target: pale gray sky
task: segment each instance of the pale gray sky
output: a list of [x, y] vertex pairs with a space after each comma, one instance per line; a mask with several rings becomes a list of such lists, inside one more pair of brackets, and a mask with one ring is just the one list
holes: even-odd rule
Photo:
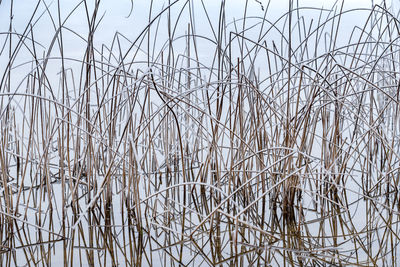
[[[117, 31], [133, 41], [144, 28], [148, 22], [150, 1], [146, 0], [133, 0], [133, 14], [129, 14], [132, 6], [131, 0], [120, 0], [116, 1], [106, 0], [101, 2], [99, 16], [105, 15], [95, 35], [94, 43], [97, 48], [101, 49], [102, 44], [111, 45], [114, 35]], [[76, 33], [86, 39], [88, 30], [84, 6], [80, 0], [60, 0], [62, 22], [80, 2], [81, 3], [70, 16], [64, 25], [63, 36], [65, 56], [78, 59], [82, 57], [86, 48], [85, 41], [78, 37]], [[57, 12], [57, 1], [41, 1], [37, 12], [33, 20], [33, 34], [36, 41], [42, 44], [44, 48], [37, 47], [39, 55], [48, 49], [57, 30], [58, 17]], [[38, 0], [25, 0], [23, 1], [14, 1], [13, 20], [13, 31], [23, 34], [31, 15]], [[359, 25], [365, 21], [369, 13], [368, 11], [360, 11], [343, 16], [342, 27], [340, 31], [344, 40], [355, 25]], [[212, 32], [203, 11], [200, 0], [194, 0], [190, 2], [195, 5], [196, 33], [205, 36], [212, 36]], [[243, 17], [243, 12], [246, 1], [240, 0], [227, 0], [226, 5], [226, 22], [232, 22]], [[3, 0], [0, 6], [0, 33], [0, 41], [3, 42], [9, 28], [10, 0]], [[275, 20], [287, 11], [289, 1], [271, 0], [266, 18], [271, 21]], [[260, 6], [268, 7], [268, 0], [249, 0], [247, 17], [256, 16], [262, 17], [264, 13]], [[204, 0], [210, 19], [215, 27], [218, 23], [220, 1], [212, 0]], [[336, 1], [332, 0], [299, 0], [299, 5], [303, 7], [323, 7], [330, 10]], [[369, 0], [345, 0], [344, 5], [345, 10], [356, 8], [370, 8], [373, 3]], [[166, 15], [160, 22], [160, 30], [157, 35], [158, 41], [157, 45], [161, 47], [167, 38], [166, 25]], [[185, 11], [178, 28], [177, 36], [185, 34], [189, 13]], [[169, 1], [155, 0], [153, 4], [152, 18], [156, 15]], [[319, 11], [301, 11], [306, 20], [318, 20]], [[175, 20], [185, 1], [180, 1], [174, 7], [173, 14]], [[16, 63], [21, 63], [31, 56], [20, 52]], [[122, 47], [126, 48], [130, 44], [121, 42]], [[204, 48], [203, 55], [207, 55], [208, 49]], [[88, 1], [88, 6], [93, 6], [93, 1]], [[7, 59], [2, 54], [0, 61]], [[19, 39], [15, 35], [14, 44]], [[47, 5], [49, 12], [45, 11]]]

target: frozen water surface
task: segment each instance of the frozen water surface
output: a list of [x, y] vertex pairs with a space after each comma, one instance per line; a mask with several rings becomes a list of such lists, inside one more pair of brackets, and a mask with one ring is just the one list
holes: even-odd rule
[[0, 266], [346, 266], [398, 266], [400, 156], [399, 133], [399, 43], [400, 25], [398, 3], [362, 1], [219, 1], [19, 1], [3, 0], [0, 5]]

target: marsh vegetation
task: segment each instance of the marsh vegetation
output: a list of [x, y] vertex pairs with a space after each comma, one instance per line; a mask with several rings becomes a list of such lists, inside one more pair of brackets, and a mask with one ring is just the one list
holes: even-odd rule
[[400, 104], [400, 25], [398, 12], [384, 3], [367, 8], [348, 9], [342, 2], [326, 8], [301, 6], [295, 1], [287, 1], [288, 6], [277, 15], [266, 1], [242, 1], [239, 17], [232, 18], [229, 0], [214, 5], [209, 1], [149, 1], [145, 9], [137, 7], [135, 1], [127, 5], [127, 17], [121, 16], [121, 21], [137, 16], [141, 23], [129, 25], [138, 33], [131, 38], [116, 30], [108, 43], [99, 43], [106, 15], [100, 1], [81, 1], [66, 12], [65, 1], [36, 1], [23, 28], [16, 30], [14, 16], [20, 4], [13, 0], [0, 3], [0, 8], [9, 10], [8, 30], [0, 33], [0, 266], [9, 266], [277, 266], [399, 266], [400, 236]]

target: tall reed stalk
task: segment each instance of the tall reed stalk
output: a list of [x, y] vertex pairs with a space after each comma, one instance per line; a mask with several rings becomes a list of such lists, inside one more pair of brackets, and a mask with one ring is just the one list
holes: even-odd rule
[[[299, 6], [296, 1], [288, 1], [287, 10], [277, 17], [271, 5], [257, 0], [243, 1], [241, 17], [232, 18], [230, 1], [221, 1], [217, 10], [211, 1], [150, 1], [146, 10], [139, 8], [133, 0], [130, 17], [121, 19], [122, 24], [147, 13], [146, 24], [133, 39], [116, 30], [111, 43], [99, 44], [105, 26], [102, 21], [107, 15], [100, 0], [80, 2], [65, 14], [66, 1], [38, 1], [22, 31], [16, 30], [14, 17], [18, 4], [0, 0], [0, 8], [10, 8], [8, 31], [0, 33], [0, 266], [11, 266], [225, 266], [399, 266], [400, 148], [399, 12], [384, 3], [367, 9], [347, 9], [343, 1], [328, 9]], [[81, 17], [78, 26], [73, 19], [78, 13]]]

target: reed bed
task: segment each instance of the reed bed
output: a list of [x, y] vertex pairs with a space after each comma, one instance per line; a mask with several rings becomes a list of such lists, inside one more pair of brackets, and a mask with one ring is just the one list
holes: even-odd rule
[[[400, 178], [400, 88], [399, 13], [384, 2], [369, 9], [346, 9], [342, 2], [328, 8], [308, 8], [290, 0], [286, 11], [273, 18], [268, 2], [244, 1], [241, 18], [229, 19], [229, 1], [219, 3], [217, 10], [206, 1], [166, 1], [162, 7], [150, 1], [147, 10], [137, 10], [132, 2], [132, 17], [136, 12], [147, 13], [147, 22], [133, 40], [116, 31], [110, 44], [95, 43], [102, 29], [102, 3], [96, 0], [89, 3], [82, 1], [66, 15], [62, 15], [63, 0], [52, 4], [39, 0], [22, 32], [14, 30], [13, 14], [18, 3], [11, 1], [9, 31], [1, 33], [0, 128], [0, 266], [261, 266], [399, 266]], [[70, 19], [79, 10], [84, 11], [81, 24], [85, 26], [85, 36], [67, 25]], [[71, 52], [66, 35], [80, 44], [80, 50]], [[50, 39], [42, 42], [36, 38], [40, 31], [48, 31]], [[349, 27], [348, 18], [361, 18]], [[38, 26], [45, 18], [52, 23]]]

